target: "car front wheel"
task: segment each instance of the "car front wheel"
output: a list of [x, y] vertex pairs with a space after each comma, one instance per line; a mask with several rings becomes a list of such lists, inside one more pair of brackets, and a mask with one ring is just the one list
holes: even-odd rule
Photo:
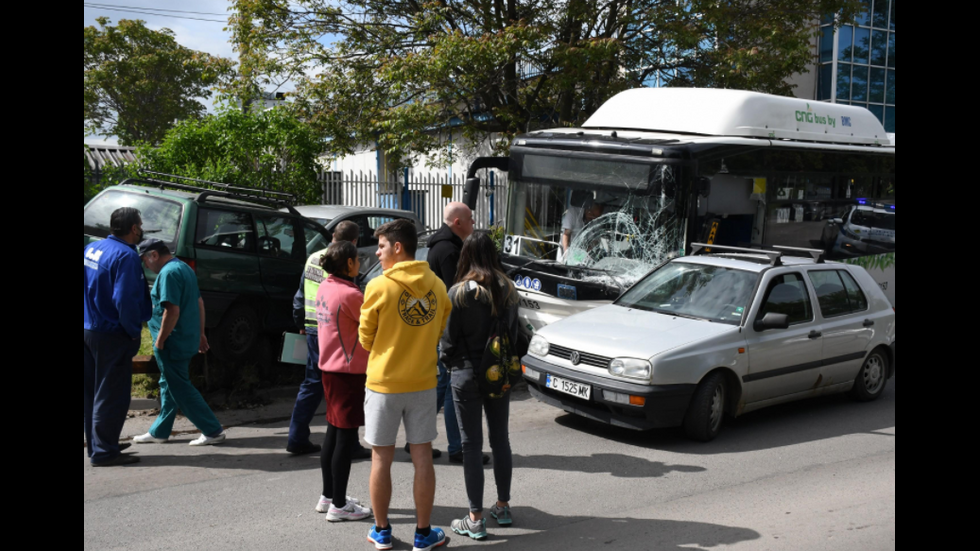
[[872, 401], [880, 397], [884, 390], [887, 381], [888, 365], [888, 361], [887, 357], [882, 350], [878, 349], [873, 351], [866, 359], [855, 380], [852, 390], [852, 394], [854, 398], [860, 401]]
[[686, 413], [683, 426], [686, 434], [689, 438], [705, 442], [713, 440], [720, 431], [724, 415], [727, 391], [724, 375], [718, 371], [707, 376], [699, 385], [696, 390]]

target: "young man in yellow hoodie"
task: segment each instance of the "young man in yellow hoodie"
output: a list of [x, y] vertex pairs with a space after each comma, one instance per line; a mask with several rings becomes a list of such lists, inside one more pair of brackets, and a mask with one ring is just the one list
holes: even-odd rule
[[379, 240], [378, 256], [385, 272], [367, 285], [360, 318], [359, 342], [369, 352], [365, 404], [365, 439], [373, 448], [370, 493], [376, 522], [367, 537], [379, 549], [392, 549], [392, 535], [388, 512], [392, 490], [391, 469], [399, 427], [403, 420], [415, 470], [414, 491], [417, 519], [413, 551], [426, 551], [445, 543], [444, 530], [430, 526], [435, 489], [431, 442], [436, 438], [436, 389], [437, 383], [436, 346], [445, 328], [451, 308], [445, 285], [430, 269], [426, 261], [414, 261], [417, 244], [416, 229], [411, 221], [396, 220], [380, 226], [374, 234]]

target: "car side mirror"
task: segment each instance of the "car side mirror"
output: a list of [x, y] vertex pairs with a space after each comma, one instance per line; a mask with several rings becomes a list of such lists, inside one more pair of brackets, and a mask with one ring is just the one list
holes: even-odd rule
[[843, 224], [843, 219], [841, 218], [835, 218], [831, 220], [833, 221], [832, 222], [839, 225]]
[[754, 329], [759, 332], [769, 329], [785, 329], [789, 327], [789, 316], [785, 314], [769, 312], [761, 319], [756, 321], [754, 325]]

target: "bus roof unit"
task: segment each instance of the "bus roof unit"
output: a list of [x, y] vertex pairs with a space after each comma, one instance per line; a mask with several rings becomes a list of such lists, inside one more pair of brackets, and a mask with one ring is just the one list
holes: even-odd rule
[[893, 146], [882, 125], [870, 111], [864, 108], [737, 90], [698, 88], [639, 88], [621, 92], [607, 101], [583, 124], [582, 128], [633, 130], [716, 136], [778, 139], [840, 144], [856, 144], [878, 146]]

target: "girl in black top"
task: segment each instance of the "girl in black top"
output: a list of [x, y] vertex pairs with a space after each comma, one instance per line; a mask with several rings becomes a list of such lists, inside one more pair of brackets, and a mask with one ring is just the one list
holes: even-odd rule
[[510, 343], [516, 343], [518, 336], [517, 308], [518, 296], [513, 284], [502, 270], [493, 240], [487, 234], [475, 232], [465, 240], [461, 252], [456, 284], [449, 291], [452, 309], [441, 343], [441, 359], [451, 371], [451, 383], [455, 409], [462, 438], [465, 483], [469, 502], [469, 515], [452, 522], [453, 532], [479, 539], [486, 536], [486, 522], [483, 515], [484, 472], [482, 466], [482, 413], [486, 413], [497, 493], [497, 500], [489, 513], [501, 525], [511, 525], [510, 492], [512, 473], [512, 457], [508, 433], [510, 391], [499, 398], [484, 397], [480, 390], [477, 375], [487, 342], [496, 319], [503, 320]]

